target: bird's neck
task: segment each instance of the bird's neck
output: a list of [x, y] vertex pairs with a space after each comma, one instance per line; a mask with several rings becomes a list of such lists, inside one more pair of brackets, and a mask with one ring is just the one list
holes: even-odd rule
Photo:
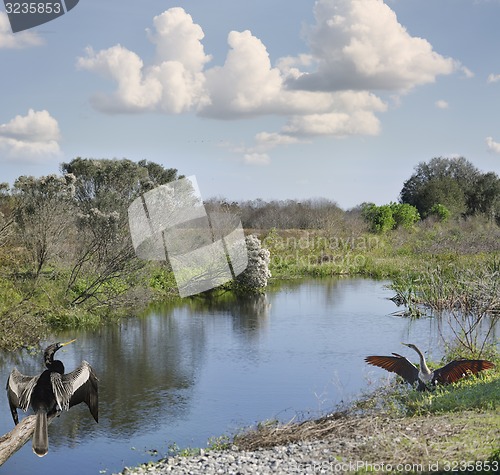
[[414, 347], [414, 350], [418, 353], [420, 360], [420, 372], [425, 375], [429, 375], [431, 374], [431, 370], [427, 366], [425, 358], [422, 352], [416, 347]]
[[64, 366], [62, 362], [58, 360], [54, 360], [50, 359], [52, 360], [46, 360], [45, 363], [48, 370], [52, 372], [57, 372], [61, 374], [64, 374], [65, 368], [64, 370]]

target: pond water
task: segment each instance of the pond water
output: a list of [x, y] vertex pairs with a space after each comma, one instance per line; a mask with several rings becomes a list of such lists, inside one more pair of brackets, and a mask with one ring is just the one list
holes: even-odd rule
[[[42, 459], [33, 455], [30, 441], [0, 468], [0, 473], [21, 475], [59, 473], [82, 475], [119, 472], [125, 467], [156, 459], [165, 454], [174, 443], [179, 447], [205, 447], [209, 437], [234, 434], [237, 430], [268, 419], [290, 420], [323, 414], [340, 403], [349, 401], [389, 376], [385, 371], [367, 366], [363, 360], [366, 355], [399, 352], [416, 361], [415, 355], [399, 342], [410, 341], [427, 350], [433, 348], [436, 353], [427, 355], [439, 359], [442, 345], [435, 319], [426, 318], [412, 321], [392, 315], [397, 309], [389, 298], [393, 295], [384, 282], [361, 279], [323, 279], [286, 283], [268, 291], [262, 296], [235, 300], [227, 296], [209, 301], [198, 298], [153, 308], [144, 316], [126, 319], [118, 325], [107, 326], [91, 332], [78, 331], [58, 334], [45, 344], [77, 338], [76, 342], [60, 350], [56, 356], [64, 362], [67, 371], [72, 371], [83, 358], [91, 363], [99, 377], [99, 424], [95, 424], [86, 406], [82, 404], [61, 415], [49, 427], [49, 454]], [[1, 373], [5, 381], [14, 365], [25, 375], [42, 372], [41, 354], [29, 355], [26, 351], [13, 354], [0, 354]], [[13, 425], [4, 390], [0, 394], [0, 435], [10, 431]]]

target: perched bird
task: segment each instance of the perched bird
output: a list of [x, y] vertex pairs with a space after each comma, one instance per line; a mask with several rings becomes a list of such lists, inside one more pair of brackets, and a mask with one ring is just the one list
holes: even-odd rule
[[411, 384], [418, 382], [417, 390], [422, 391], [428, 389], [428, 384], [447, 384], [455, 382], [462, 378], [468, 374], [476, 374], [481, 371], [493, 368], [495, 367], [494, 363], [486, 360], [472, 360], [462, 359], [452, 361], [444, 366], [435, 370], [430, 370], [427, 365], [423, 354], [418, 347], [412, 344], [401, 343], [404, 345], [416, 351], [420, 358], [419, 369], [406, 358], [396, 353], [392, 353], [393, 356], [369, 356], [364, 359], [369, 364], [380, 367], [388, 371], [393, 372], [399, 375], [407, 382]]
[[11, 413], [15, 424], [19, 423], [17, 408], [27, 411], [30, 405], [36, 416], [35, 428], [33, 436], [33, 452], [42, 458], [48, 451], [48, 429], [47, 416], [69, 408], [82, 402], [87, 404], [94, 419], [98, 423], [98, 380], [92, 368], [88, 362], [84, 361], [72, 372], [64, 375], [65, 369], [63, 363], [58, 360], [54, 360], [54, 354], [61, 348], [75, 341], [71, 340], [65, 343], [58, 342], [47, 347], [44, 352], [44, 361], [47, 369], [37, 376], [26, 376], [22, 374], [15, 367], [10, 374], [6, 386]]

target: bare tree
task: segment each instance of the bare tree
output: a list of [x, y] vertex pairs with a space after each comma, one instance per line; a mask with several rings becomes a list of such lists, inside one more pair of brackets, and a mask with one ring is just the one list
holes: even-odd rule
[[14, 182], [13, 194], [16, 206], [15, 219], [18, 229], [20, 238], [30, 258], [34, 276], [38, 277], [43, 268], [50, 258], [60, 250], [67, 230], [72, 225], [74, 184], [75, 179], [73, 175], [66, 175], [62, 177], [55, 175], [50, 175], [38, 178], [22, 176]]

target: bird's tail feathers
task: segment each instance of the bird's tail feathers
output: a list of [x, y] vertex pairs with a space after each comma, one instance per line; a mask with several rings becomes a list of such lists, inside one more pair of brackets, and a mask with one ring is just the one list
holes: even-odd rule
[[33, 451], [37, 456], [42, 457], [47, 454], [48, 450], [48, 428], [47, 415], [46, 411], [40, 410], [36, 414], [35, 431], [34, 429], [32, 448], [33, 446]]

